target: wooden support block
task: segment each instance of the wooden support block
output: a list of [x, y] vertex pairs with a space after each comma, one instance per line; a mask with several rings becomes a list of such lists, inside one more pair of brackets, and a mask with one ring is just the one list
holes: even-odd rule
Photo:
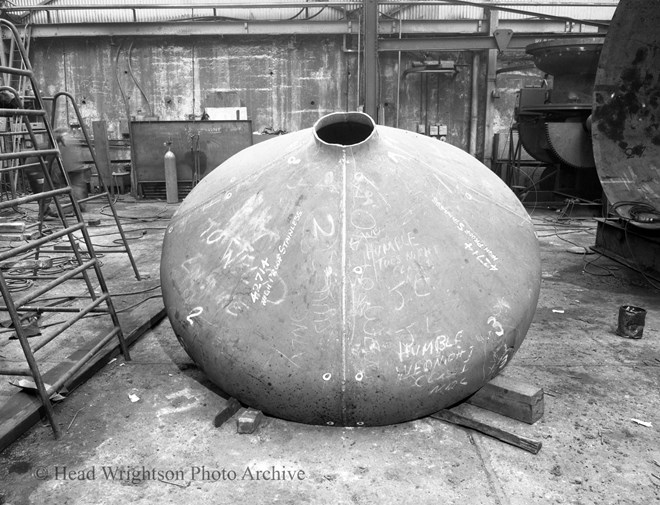
[[37, 269], [52, 268], [52, 259], [50, 258], [36, 260], [32, 259], [28, 259], [17, 261], [7, 261], [0, 263], [0, 268], [5, 269]]
[[25, 228], [25, 222], [0, 222], [0, 233], [17, 233], [19, 234], [24, 232]]
[[248, 408], [244, 412], [240, 414], [236, 421], [237, 425], [237, 433], [242, 434], [250, 434], [254, 432], [258, 427], [260, 423], [263, 418], [262, 412], [254, 409]]
[[214, 425], [216, 428], [221, 426], [228, 420], [237, 412], [242, 408], [242, 406], [239, 401], [234, 398], [230, 398], [227, 403], [223, 410], [218, 413], [214, 420]]
[[21, 241], [25, 240], [24, 237], [23, 233], [0, 233], [0, 241], [6, 242]]
[[475, 430], [504, 442], [537, 455], [542, 446], [541, 442], [522, 437], [503, 430], [457, 414], [447, 409], [444, 409], [431, 415], [430, 417]]
[[529, 424], [533, 424], [544, 416], [544, 394], [542, 388], [523, 383], [505, 376], [500, 375], [493, 379], [468, 399], [467, 403]]

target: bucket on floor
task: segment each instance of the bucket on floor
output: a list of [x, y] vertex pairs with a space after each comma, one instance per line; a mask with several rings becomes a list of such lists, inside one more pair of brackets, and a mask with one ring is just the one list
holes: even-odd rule
[[617, 334], [629, 338], [638, 339], [642, 338], [645, 321], [646, 311], [645, 309], [629, 305], [624, 305], [619, 308]]

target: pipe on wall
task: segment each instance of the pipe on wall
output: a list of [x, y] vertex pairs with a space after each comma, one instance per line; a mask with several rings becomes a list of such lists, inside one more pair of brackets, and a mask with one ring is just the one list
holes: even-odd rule
[[374, 119], [378, 124], [379, 86], [378, 59], [378, 4], [377, 0], [365, 0], [363, 4], [364, 12], [364, 69], [365, 81], [364, 83], [365, 103], [364, 111]]
[[361, 24], [361, 14], [358, 18], [358, 25], [357, 58], [357, 75], [356, 98], [356, 110], [358, 110], [360, 103], [360, 86], [361, 72], [360, 65], [361, 61], [360, 57], [361, 51], [361, 42], [362, 44], [361, 35], [362, 31]]
[[[402, 52], [398, 50], [397, 78], [396, 113], [395, 127], [399, 129], [399, 119], [400, 97], [401, 73], [401, 58]], [[401, 19], [399, 19], [399, 39], [403, 38], [402, 37], [402, 29], [401, 27], [402, 23]]]
[[470, 112], [469, 135], [469, 140], [468, 153], [474, 156], [476, 155], [478, 114], [478, 83], [479, 59], [479, 53], [475, 52], [474, 51], [472, 59], [471, 84]]
[[[351, 53], [355, 53], [357, 58], [356, 83], [355, 108], [352, 110], [358, 110], [360, 103], [360, 82], [361, 48], [361, 18], [359, 15], [358, 20], [357, 47], [356, 49], [348, 49], [347, 34], [343, 34], [342, 51], [344, 54]], [[350, 81], [350, 71], [347, 61], [346, 65], [347, 69], [347, 80], [346, 103], [346, 111], [350, 111], [350, 95], [349, 91]]]

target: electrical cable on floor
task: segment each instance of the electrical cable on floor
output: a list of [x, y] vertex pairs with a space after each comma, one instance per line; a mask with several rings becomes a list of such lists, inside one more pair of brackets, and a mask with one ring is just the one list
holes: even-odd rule
[[122, 313], [132, 309], [142, 304], [151, 299], [162, 298], [161, 294], [157, 295], [153, 295], [143, 299], [140, 301], [128, 307], [123, 308], [115, 311], [117, 312], [115, 313]]
[[578, 229], [580, 230], [571, 230], [557, 231], [541, 235], [541, 234], [537, 232], [537, 238], [546, 238], [556, 236], [561, 239], [560, 235], [583, 234], [587, 234], [592, 235], [594, 234], [586, 230]]
[[[660, 212], [652, 205], [646, 202], [632, 201], [620, 201], [611, 205], [610, 209], [611, 213], [621, 207], [630, 207], [628, 213], [632, 221], [643, 223], [650, 222], [660, 222]], [[656, 218], [647, 218], [641, 219], [640, 214], [651, 214], [658, 217]]]
[[568, 223], [564, 223], [558, 222], [554, 223], [550, 221], [543, 223], [534, 223], [534, 227], [537, 228], [550, 227], [554, 229], [563, 228], [572, 231], [592, 234], [593, 236], [595, 225], [585, 225]]
[[[619, 271], [621, 267], [614, 265], [610, 265], [606, 266], [600, 265], [596, 265], [595, 262], [602, 258], [606, 257], [599, 253], [594, 260], [586, 261], [586, 255], [582, 258], [585, 262], [583, 268], [583, 272], [597, 277], [606, 277], [611, 276], [616, 278], [613, 272]], [[605, 274], [600, 274], [593, 272], [588, 271], [587, 269], [590, 265], [601, 269], [605, 271]]]
[[6, 283], [9, 288], [9, 292], [17, 292], [24, 291], [30, 288], [34, 285], [33, 281], [26, 279], [6, 279]]
[[[119, 314], [120, 313], [126, 312], [133, 309], [149, 300], [158, 298], [162, 298], [161, 294], [157, 295], [153, 295], [145, 298], [127, 307], [120, 309], [115, 309], [115, 313]], [[90, 313], [85, 316], [85, 318], [104, 316], [109, 314], [101, 313]]]
[[[151, 222], [159, 220], [169, 220], [169, 217], [161, 217], [161, 215], [167, 212], [168, 208], [165, 204], [162, 210], [152, 217], [145, 217], [121, 216], [117, 213], [117, 218], [124, 220], [130, 220], [142, 222]], [[114, 217], [112, 213], [107, 213], [106, 210], [110, 205], [105, 205], [99, 209], [99, 213], [105, 216]]]
[[[571, 227], [576, 228], [581, 226], [585, 228], [592, 229], [595, 223], [592, 222], [596, 219], [593, 217], [586, 217], [578, 218], [580, 217], [563, 218], [555, 217], [551, 218], [546, 216], [532, 216], [532, 220], [535, 221], [535, 225], [541, 225], [544, 223], [554, 226], [558, 226]], [[576, 221], [581, 223], [589, 221], [593, 223], [586, 225], [582, 225], [574, 223]]]
[[[39, 269], [33, 268], [8, 269], [7, 274], [16, 276], [32, 275], [38, 279], [13, 279], [7, 284], [11, 292], [24, 291], [31, 288], [35, 282], [39, 281], [38, 277], [47, 277], [61, 274], [66, 271], [79, 266], [74, 256], [64, 256], [54, 257], [42, 255], [40, 259], [52, 259], [52, 267]], [[53, 233], [54, 229], [45, 222], [39, 220], [39, 211], [35, 208], [29, 207], [21, 210], [15, 209], [14, 214], [19, 214], [26, 223], [40, 223], [42, 236]], [[160, 217], [169, 209], [165, 206], [154, 215], [147, 217], [117, 216], [117, 218], [134, 223], [149, 223], [167, 219], [167, 217]], [[165, 226], [156, 226], [142, 227], [138, 226], [127, 231], [140, 233], [139, 234], [125, 237], [128, 242], [142, 239], [149, 229], [160, 230], [166, 230]], [[108, 249], [119, 248], [123, 246], [123, 240], [119, 237], [110, 244], [100, 244], [92, 241], [92, 246], [96, 249]], [[90, 240], [96, 237], [118, 235], [119, 230], [100, 234], [90, 234]], [[105, 210], [110, 206], [106, 205], [99, 210], [101, 214], [114, 218], [113, 214]], [[99, 266], [102, 267], [104, 263], [100, 260], [105, 254], [96, 252], [95, 256], [99, 261]], [[16, 246], [12, 242], [8, 242], [6, 247], [0, 247], [0, 250], [9, 250]], [[74, 240], [78, 243], [84, 243], [84, 238], [73, 236]], [[87, 254], [84, 250], [80, 250], [82, 255]], [[21, 243], [29, 241], [22, 238]], [[115, 222], [108, 225], [115, 227]]]
[[[146, 293], [161, 288], [160, 284], [155, 285], [155, 286], [141, 290], [130, 292], [111, 293], [113, 298], [118, 297], [129, 296], [133, 296]], [[80, 298], [89, 298], [89, 296], [81, 295], [69, 295], [65, 296], [59, 296], [43, 298], [39, 298], [32, 303], [51, 301], [59, 300], [63, 299]]]
[[[96, 250], [102, 248], [109, 249], [120, 249], [124, 247], [124, 239], [120, 238], [113, 240], [111, 244], [102, 244], [93, 241], [94, 238], [100, 236], [106, 236], [104, 235], [90, 235], [92, 246], [95, 250], [95, 257], [101, 257], [104, 255]], [[135, 241], [141, 239], [146, 233], [146, 231], [138, 236], [131, 237], [125, 235], [125, 241]], [[77, 242], [83, 244], [85, 243], [84, 239], [77, 237], [73, 237]]]
[[[167, 226], [152, 226], [144, 227], [140, 226], [136, 228], [129, 228], [125, 225], [122, 230], [125, 232], [129, 232], [147, 230], [152, 230], [163, 231], [167, 229]], [[101, 233], [96, 233], [92, 234], [92, 237], [99, 237], [104, 236], [117, 235], [121, 233], [118, 230]], [[115, 224], [101, 224], [93, 227], [94, 229], [110, 227], [116, 228]], [[128, 223], [129, 226], [132, 226], [132, 223]]]
[[[90, 298], [89, 296], [81, 295], [72, 295], [70, 296], [61, 296], [42, 298], [37, 299], [32, 302], [36, 304], [61, 300], [84, 299]], [[160, 283], [152, 287], [132, 292], [128, 292], [112, 293], [112, 297], [115, 298], [133, 296], [150, 292], [161, 288]], [[162, 294], [156, 294], [143, 299], [130, 306], [114, 311], [117, 313], [122, 313], [132, 309], [151, 299], [162, 298]], [[56, 322], [48, 322], [47, 324], [39, 325], [40, 328], [45, 328], [68, 322], [66, 321], [60, 321]], [[110, 314], [104, 313], [89, 313], [84, 318], [106, 316]], [[14, 328], [0, 329], [0, 334], [11, 332], [14, 332]]]
[[[617, 266], [605, 266], [594, 263], [605, 256], [598, 252], [597, 255], [593, 260], [588, 260], [588, 248], [578, 244], [561, 236], [578, 233], [594, 235], [593, 226], [581, 224], [563, 223], [547, 218], [535, 217], [534, 220], [539, 221], [534, 223], [535, 227], [552, 227], [555, 233], [551, 233], [542, 235], [537, 232], [537, 237], [541, 238], [545, 238], [554, 236], [561, 240], [584, 250], [582, 257], [584, 263], [582, 271], [587, 274], [598, 277], [617, 277], [614, 273], [621, 269]], [[589, 268], [594, 267], [606, 272], [604, 273], [597, 273]], [[559, 232], [558, 227], [565, 228]], [[584, 221], [585, 219], [579, 220]]]
[[[578, 234], [584, 234], [595, 235], [593, 229], [593, 225], [589, 225], [565, 223], [558, 222], [547, 218], [534, 217], [533, 220], [535, 231], [537, 238], [541, 238], [556, 237], [576, 247], [584, 249], [586, 255], [587, 248], [564, 238], [565, 235]], [[554, 231], [551, 233], [542, 233], [539, 228], [545, 229], [550, 228]], [[558, 228], [562, 228], [561, 232]]]
[[[530, 217], [532, 217], [537, 208], [538, 204], [538, 193], [535, 182], [530, 175], [520, 170], [519, 169], [519, 173], [521, 173], [527, 177], [531, 183], [531, 185], [534, 197], [534, 202], [532, 206], [530, 211], [528, 211]], [[524, 198], [524, 195], [528, 193], [528, 190], [519, 196]]]
[[[58, 256], [54, 257], [41, 255], [39, 259], [51, 259], [51, 266], [47, 268], [9, 268], [6, 274], [19, 277], [24, 275], [37, 277], [36, 283], [39, 281], [38, 277], [48, 277], [56, 276], [79, 266], [75, 256]], [[23, 210], [15, 209], [13, 215], [18, 214], [25, 223], [38, 223], [41, 236], [51, 234], [56, 231], [40, 218], [38, 210], [28, 209]], [[136, 223], [148, 223], [170, 219], [161, 215], [168, 211], [166, 206], [161, 210], [151, 217], [116, 216], [120, 219]], [[7, 279], [8, 288], [12, 292], [26, 291], [36, 285], [34, 279]], [[125, 236], [126, 240], [139, 240], [147, 234], [147, 230], [164, 230], [168, 227], [161, 226], [138, 227], [130, 232], [139, 232], [139, 235]], [[151, 299], [162, 298], [162, 294], [155, 294], [114, 312], [119, 313], [127, 312]], [[112, 297], [134, 296], [155, 290], [160, 289], [160, 284], [149, 288], [133, 292], [119, 293], [113, 293]], [[94, 248], [107, 248], [120, 247], [124, 244], [122, 238], [113, 240], [113, 245], [91, 243]], [[42, 303], [47, 300], [70, 299], [74, 298], [89, 299], [90, 295], [71, 297], [58, 297], [34, 300], [34, 303]], [[120, 234], [119, 230], [96, 235], [90, 234], [90, 239], [97, 236], [110, 236]], [[110, 206], [106, 205], [100, 209], [100, 213], [114, 219], [115, 215], [105, 211]], [[39, 327], [44, 328], [66, 323], [67, 321], [49, 322]], [[106, 313], [91, 313], [84, 317], [95, 317], [110, 314]], [[82, 238], [73, 236], [74, 240], [78, 243], [85, 242]], [[6, 248], [0, 248], [9, 250], [16, 246], [9, 242]], [[102, 258], [103, 254], [95, 253], [97, 259]], [[109, 226], [116, 227], [116, 223], [112, 222]], [[87, 254], [84, 250], [80, 250], [81, 255]], [[21, 242], [30, 242], [22, 237]], [[98, 264], [100, 268], [103, 264], [99, 259]], [[62, 222], [58, 220], [57, 224], [64, 226]], [[5, 331], [13, 332], [13, 328]], [[81, 276], [75, 278], [81, 280]], [[0, 333], [5, 333], [1, 329]]]
[[[6, 275], [13, 276], [33, 275], [37, 280], [41, 277], [48, 277], [60, 274], [69, 270], [76, 269], [79, 265], [75, 256], [69, 255], [65, 256], [41, 256], [40, 260], [51, 259], [51, 266], [46, 268], [26, 267], [17, 268], [11, 267], [6, 269]], [[34, 280], [24, 279], [7, 279], [9, 288], [13, 292], [22, 291], [30, 287], [34, 284]], [[99, 259], [105, 256], [101, 253], [97, 253], [96, 256], [100, 268], [104, 263]], [[31, 282], [30, 286], [24, 286], [23, 282]], [[83, 278], [75, 277], [73, 279], [81, 280]], [[82, 256], [86, 254], [84, 251], [81, 251]]]

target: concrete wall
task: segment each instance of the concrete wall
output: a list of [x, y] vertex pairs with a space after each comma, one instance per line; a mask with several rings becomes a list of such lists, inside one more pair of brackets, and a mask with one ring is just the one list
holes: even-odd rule
[[[208, 93], [234, 91], [247, 110], [255, 131], [271, 128], [277, 130], [293, 131], [312, 126], [317, 119], [328, 112], [357, 109], [363, 98], [363, 85], [358, 89], [358, 53], [345, 51], [343, 37], [300, 36], [244, 37], [135, 38], [122, 40], [105, 37], [82, 39], [34, 39], [30, 56], [44, 96], [64, 90], [72, 93], [77, 99], [86, 122], [107, 120], [111, 138], [120, 138], [127, 130], [127, 116], [157, 116], [162, 120], [200, 119]], [[430, 54], [433, 59], [452, 59], [458, 64], [459, 74], [412, 74], [400, 79], [413, 60], [423, 59], [424, 55], [408, 53], [401, 54], [401, 70], [397, 53], [382, 53], [379, 62], [381, 81], [381, 123], [417, 132], [418, 124], [444, 123], [449, 127], [448, 141], [464, 149], [468, 148], [470, 125], [471, 65], [472, 52]], [[516, 86], [538, 81], [536, 71], [511, 80], [509, 75], [501, 79], [506, 89], [493, 103], [496, 111], [495, 131], [508, 128], [511, 122]], [[486, 104], [484, 56], [479, 74], [479, 117], [483, 118]], [[483, 157], [483, 119], [478, 124], [477, 157]], [[60, 108], [59, 124], [76, 122], [71, 110], [66, 118], [64, 109]]]
[[[423, 60], [423, 55], [402, 52], [400, 79], [397, 71], [398, 53], [387, 53], [380, 55], [382, 83], [381, 96], [385, 112], [385, 123], [391, 126], [396, 126], [397, 85], [398, 87], [399, 104], [398, 123], [399, 127], [413, 131], [420, 125], [428, 130], [428, 125], [438, 123], [447, 125], [448, 129], [447, 141], [466, 150], [469, 141], [471, 86], [471, 52], [457, 52], [453, 53], [435, 53], [431, 59], [453, 60], [458, 64], [459, 73], [409, 73], [404, 77], [405, 70], [411, 68], [413, 60]], [[486, 84], [484, 80], [480, 89]], [[484, 100], [480, 100], [482, 108]]]

